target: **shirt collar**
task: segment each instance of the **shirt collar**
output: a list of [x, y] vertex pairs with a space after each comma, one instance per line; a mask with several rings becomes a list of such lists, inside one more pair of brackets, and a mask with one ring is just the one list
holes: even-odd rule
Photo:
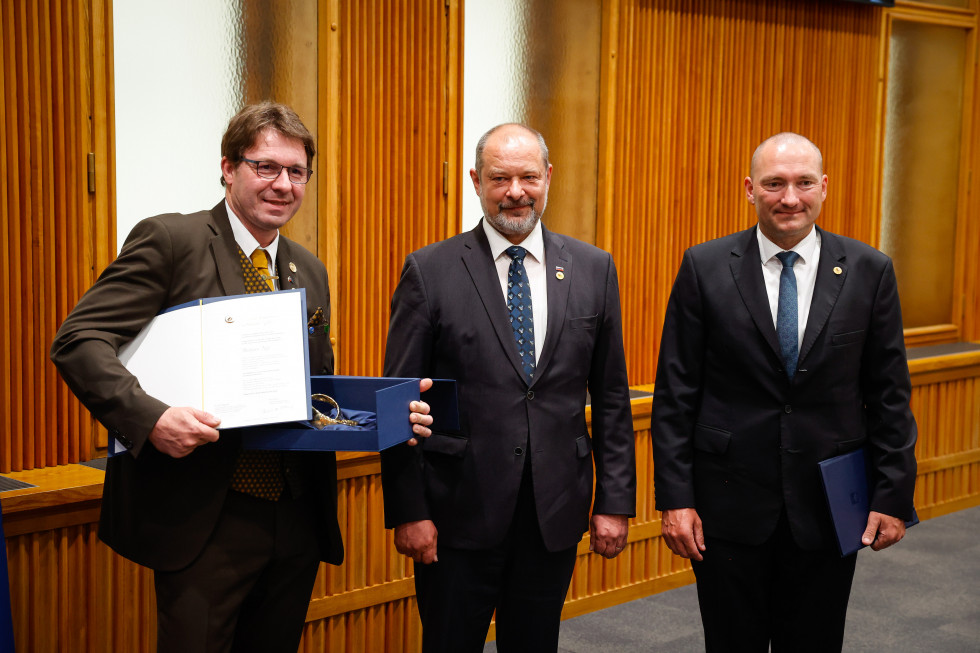
[[[529, 255], [539, 263], [544, 263], [544, 251], [543, 232], [540, 219], [531, 231], [519, 245], [526, 249]], [[505, 251], [509, 247], [514, 245], [502, 235], [484, 218], [482, 222], [483, 228], [487, 236], [493, 260], [497, 260]]]
[[[798, 243], [790, 250], [798, 253], [801, 259], [804, 264], [811, 263], [813, 259], [816, 246], [818, 242], [818, 233], [815, 227]], [[762, 265], [765, 265], [776, 256], [779, 252], [785, 251], [766, 237], [759, 228], [756, 229]]]
[[[235, 240], [238, 245], [245, 254], [250, 258], [254, 250], [262, 247], [259, 243], [243, 224], [241, 220], [234, 212], [226, 200], [225, 203], [226, 210], [229, 216], [229, 220]], [[267, 251], [270, 261], [270, 269], [274, 271], [279, 239], [279, 234], [277, 230], [276, 236], [270, 245], [263, 248]]]

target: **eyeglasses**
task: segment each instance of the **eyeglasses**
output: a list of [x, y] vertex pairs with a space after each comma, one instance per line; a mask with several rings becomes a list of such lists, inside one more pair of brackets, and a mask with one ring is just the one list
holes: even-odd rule
[[248, 164], [256, 173], [260, 177], [264, 179], [271, 180], [276, 180], [284, 169], [287, 171], [287, 176], [290, 182], [294, 184], [306, 184], [312, 176], [312, 170], [308, 168], [297, 166], [292, 166], [286, 167], [272, 161], [261, 161], [248, 159], [243, 157], [243, 161]]

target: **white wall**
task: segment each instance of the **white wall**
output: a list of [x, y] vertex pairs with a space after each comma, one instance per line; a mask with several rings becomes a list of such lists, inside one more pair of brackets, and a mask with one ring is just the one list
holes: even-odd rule
[[[235, 0], [117, 0], [113, 3], [115, 87], [117, 219], [117, 243], [120, 248], [132, 226], [142, 218], [165, 212], [191, 212], [212, 207], [224, 194], [219, 182], [220, 140], [229, 119], [240, 105], [241, 61], [239, 42], [240, 11]], [[465, 6], [463, 165], [459, 173], [463, 178], [463, 230], [471, 229], [483, 214], [469, 176], [477, 140], [487, 129], [499, 123], [524, 120], [518, 81], [521, 57], [526, 43], [522, 0], [470, 1]]]
[[519, 83], [520, 60], [524, 53], [527, 36], [524, 29], [523, 4], [522, 0], [470, 0], [465, 6], [464, 44], [463, 145], [462, 193], [463, 203], [462, 227], [464, 231], [471, 229], [478, 223], [483, 213], [469, 175], [469, 170], [473, 167], [477, 140], [490, 128], [500, 123], [524, 121], [523, 98]]
[[117, 218], [117, 247], [121, 247], [132, 226], [142, 218], [165, 212], [191, 212], [212, 207], [224, 196], [220, 181], [220, 140], [228, 121], [240, 105], [239, 3], [227, 0], [117, 0], [113, 2], [115, 97]]

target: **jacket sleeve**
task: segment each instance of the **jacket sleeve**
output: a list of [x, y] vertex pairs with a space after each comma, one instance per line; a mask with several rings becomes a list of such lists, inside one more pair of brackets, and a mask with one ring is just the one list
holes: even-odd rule
[[911, 385], [904, 342], [902, 319], [896, 279], [891, 260], [885, 265], [878, 285], [861, 365], [861, 384], [867, 417], [868, 451], [871, 463], [872, 485], [871, 510], [906, 520], [911, 519], [913, 510], [912, 502], [917, 468], [914, 452], [917, 435], [917, 427], [910, 408]]
[[596, 486], [593, 513], [635, 516], [636, 489], [635, 440], [633, 428], [623, 340], [622, 322], [617, 272], [611, 256], [609, 256], [605, 288], [605, 306], [591, 365], [589, 380], [594, 462], [595, 460]]
[[[431, 375], [431, 359], [434, 333], [423, 280], [416, 258], [411, 254], [406, 257], [400, 280], [391, 300], [391, 315], [385, 353], [384, 373], [385, 377], [426, 377]], [[420, 447], [411, 447], [404, 443], [381, 452], [381, 465], [386, 528], [391, 528], [404, 523], [432, 518], [426, 504]]]
[[654, 396], [652, 404], [652, 447], [653, 451], [656, 509], [663, 510], [695, 507], [693, 479], [693, 434], [701, 399], [705, 348], [705, 331], [699, 282], [693, 258], [689, 249], [684, 256], [669, 299], [661, 338]]
[[134, 455], [138, 455], [151, 430], [168, 406], [146, 393], [117, 357], [120, 348], [133, 339], [148, 322], [166, 305], [173, 267], [172, 243], [166, 228], [160, 221], [149, 219], [141, 222], [133, 229], [118, 257], [106, 268], [97, 281], [84, 295], [60, 327], [52, 344], [50, 356], [68, 386], [90, 412]]

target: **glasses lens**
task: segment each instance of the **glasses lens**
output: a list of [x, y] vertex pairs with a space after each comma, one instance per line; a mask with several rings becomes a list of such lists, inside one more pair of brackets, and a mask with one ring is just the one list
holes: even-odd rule
[[268, 179], [276, 179], [281, 172], [282, 166], [276, 163], [267, 161], [261, 161], [256, 164], [257, 174], [261, 177]]
[[299, 184], [305, 184], [309, 180], [311, 173], [309, 169], [301, 167], [291, 167], [287, 169], [288, 177], [291, 182]]

